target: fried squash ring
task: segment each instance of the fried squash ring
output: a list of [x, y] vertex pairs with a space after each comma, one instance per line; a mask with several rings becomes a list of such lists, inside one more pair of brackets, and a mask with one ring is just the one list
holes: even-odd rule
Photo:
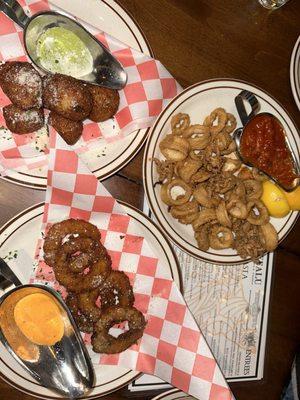
[[[96, 353], [113, 354], [122, 352], [137, 342], [138, 339], [142, 337], [146, 322], [142, 313], [135, 308], [121, 307], [109, 307], [103, 311], [99, 320], [95, 323], [94, 327], [95, 329], [91, 339], [93, 350]], [[117, 338], [109, 334], [109, 330], [116, 324], [118, 324], [125, 321], [128, 321], [129, 330], [119, 335]]]

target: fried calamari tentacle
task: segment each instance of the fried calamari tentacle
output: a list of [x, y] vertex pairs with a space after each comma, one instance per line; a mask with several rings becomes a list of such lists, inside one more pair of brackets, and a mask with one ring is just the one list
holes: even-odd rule
[[205, 185], [204, 184], [200, 184], [196, 186], [196, 187], [193, 191], [193, 196], [200, 205], [208, 208], [212, 208], [216, 206], [219, 202], [219, 201], [214, 198], [211, 197], [206, 189]]
[[229, 113], [227, 113], [227, 120], [226, 124], [224, 128], [225, 131], [230, 134], [231, 133], [234, 131], [237, 125], [237, 123], [236, 119], [233, 114]]
[[264, 204], [259, 200], [255, 199], [248, 202], [247, 207], [248, 214], [247, 221], [254, 225], [264, 225], [268, 223], [270, 218], [268, 211]]
[[[142, 337], [146, 322], [142, 313], [135, 308], [111, 307], [104, 310], [99, 320], [94, 324], [95, 329], [91, 340], [94, 352], [99, 353], [112, 354], [119, 353], [125, 350], [135, 343], [138, 339]], [[116, 324], [118, 324], [125, 321], [128, 321], [129, 330], [121, 334], [117, 338], [109, 334], [109, 330]]]
[[278, 244], [278, 235], [276, 230], [272, 224], [271, 223], [267, 223], [267, 224], [262, 225], [258, 228], [260, 228], [260, 239], [263, 246], [266, 251], [274, 251]]
[[190, 118], [188, 114], [182, 113], [178, 113], [171, 118], [171, 123], [172, 133], [174, 133], [176, 135], [181, 135], [190, 125]]
[[264, 253], [264, 249], [259, 238], [259, 226], [253, 225], [246, 221], [237, 219], [233, 221], [233, 230], [235, 237], [234, 247], [237, 251], [241, 258], [245, 259], [249, 257], [255, 261]]
[[156, 164], [156, 168], [158, 175], [159, 182], [162, 183], [170, 182], [172, 179], [174, 173], [174, 169], [175, 163], [171, 161], [167, 160], [162, 161], [156, 158], [153, 158], [154, 163]]
[[250, 179], [248, 180], [244, 180], [244, 184], [246, 191], [247, 200], [260, 199], [263, 193], [263, 187], [261, 182], [254, 179]]
[[171, 206], [170, 211], [170, 212], [173, 217], [174, 218], [178, 219], [179, 222], [183, 224], [191, 224], [196, 218], [198, 214], [199, 210], [199, 205], [194, 199], [184, 204], [175, 206]]
[[[166, 204], [170, 206], [173, 205], [180, 205], [188, 202], [192, 194], [192, 190], [190, 186], [185, 182], [178, 178], [174, 178], [171, 182], [163, 184], [161, 187], [161, 191], [160, 193], [162, 201]], [[174, 198], [172, 195], [172, 189], [176, 189], [177, 188], [181, 189], [181, 193], [179, 194]], [[182, 194], [183, 191], [184, 194]]]
[[228, 227], [230, 228], [232, 225], [232, 223], [229, 217], [226, 207], [225, 201], [223, 199], [219, 204], [216, 209], [216, 216], [219, 223], [223, 226]]
[[207, 251], [208, 250], [210, 246], [209, 241], [209, 237], [208, 235], [210, 227], [210, 223], [209, 225], [208, 223], [203, 225], [202, 224], [201, 229], [200, 228], [197, 232], [196, 230], [194, 235], [197, 242], [198, 248], [203, 251]]
[[210, 247], [214, 249], [219, 250], [228, 248], [232, 247], [234, 241], [234, 237], [232, 231], [227, 227], [226, 227], [219, 225], [213, 225], [209, 233], [209, 239]]
[[231, 200], [230, 200], [226, 207], [230, 215], [231, 215], [236, 218], [242, 219], [246, 219], [248, 215], [248, 212], [246, 204], [241, 201], [241, 200], [234, 198]]
[[176, 171], [179, 177], [188, 183], [191, 179], [192, 176], [198, 171], [202, 164], [200, 161], [195, 160], [188, 158], [187, 159], [177, 164], [179, 164]]
[[192, 225], [194, 230], [196, 231], [202, 228], [201, 227], [201, 226], [209, 222], [216, 222], [217, 218], [215, 209], [202, 209], [198, 214], [197, 218], [193, 221]]
[[90, 333], [94, 332], [93, 331], [93, 322], [90, 318], [85, 315], [80, 311], [78, 302], [78, 298], [77, 294], [69, 292], [69, 293], [65, 301], [73, 317], [76, 324], [81, 332]]
[[47, 264], [52, 267], [55, 265], [55, 260], [56, 254], [58, 250], [61, 246], [64, 238], [68, 235], [78, 235], [85, 238], [90, 238], [96, 241], [100, 241], [101, 236], [98, 228], [94, 225], [86, 221], [78, 219], [69, 219], [52, 225], [48, 232], [44, 242], [43, 251], [44, 249], [44, 259]]
[[161, 152], [167, 160], [173, 161], [175, 162], [184, 160], [187, 156], [189, 151], [189, 144], [187, 140], [179, 136], [177, 136], [173, 134], [169, 135], [168, 135], [160, 142], [159, 147]]

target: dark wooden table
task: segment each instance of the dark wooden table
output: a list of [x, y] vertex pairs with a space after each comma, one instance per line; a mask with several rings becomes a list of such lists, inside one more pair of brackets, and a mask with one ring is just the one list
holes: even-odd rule
[[[292, 50], [299, 34], [300, 10], [300, 0], [292, 0], [279, 10], [271, 12], [261, 7], [256, 0], [120, 0], [121, 4], [132, 14], [143, 30], [151, 45], [157, 58], [163, 63], [184, 88], [198, 81], [213, 78], [237, 78], [253, 83], [263, 88], [278, 99], [288, 111], [300, 128], [300, 113], [293, 99], [289, 79], [289, 65]], [[293, 357], [300, 343], [300, 245], [300, 219], [293, 230], [276, 251], [272, 294], [271, 298], [264, 380], [256, 382], [230, 384], [237, 400], [278, 400], [283, 387], [289, 377]], [[114, 196], [141, 208], [143, 195], [142, 178], [142, 152], [116, 175], [103, 183]], [[0, 180], [0, 223], [2, 224], [20, 211], [33, 204], [44, 200], [44, 192], [20, 187]], [[4, 400], [32, 399], [0, 381], [0, 398]], [[120, 399], [129, 397], [125, 389], [105, 397], [109, 399]], [[135, 398], [147, 399], [153, 396], [141, 394]]]

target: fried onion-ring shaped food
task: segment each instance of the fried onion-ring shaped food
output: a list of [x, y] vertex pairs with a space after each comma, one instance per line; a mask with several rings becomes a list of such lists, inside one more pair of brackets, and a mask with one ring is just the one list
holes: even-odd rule
[[195, 160], [188, 158], [187, 159], [178, 164], [177, 171], [176, 171], [179, 177], [188, 183], [191, 179], [192, 176], [198, 171], [202, 164], [200, 161]]
[[30, 63], [26, 62], [18, 62], [14, 61], [5, 63], [1, 70], [0, 77], [0, 84], [3, 91], [11, 101], [14, 104], [24, 110], [27, 110], [33, 108], [40, 108], [42, 105], [42, 80], [40, 75]]
[[48, 122], [62, 137], [68, 145], [74, 145], [78, 141], [82, 134], [83, 128], [83, 123], [80, 121], [73, 121], [69, 119], [63, 117], [63, 116], [51, 111], [49, 117]]
[[59, 268], [53, 267], [55, 274], [55, 278], [61, 285], [65, 286], [67, 290], [77, 293], [92, 290], [101, 286], [102, 286], [111, 271], [111, 259], [107, 254], [103, 256], [98, 261], [90, 266], [88, 273], [76, 273], [70, 272], [68, 268], [64, 267]]
[[197, 150], [204, 149], [208, 144], [210, 140], [210, 135], [209, 128], [202, 125], [196, 124], [197, 125], [192, 125], [184, 131], [182, 137], [187, 138], [191, 149], [193, 150]]
[[274, 251], [278, 244], [278, 235], [276, 230], [272, 224], [270, 223], [266, 223], [268, 224], [262, 225], [260, 227], [260, 239], [262, 244], [266, 251]]
[[[205, 119], [204, 124], [205, 126], [209, 126], [211, 134], [214, 135], [220, 132], [224, 128], [227, 121], [227, 116], [226, 111], [222, 108], [216, 108], [216, 109], [212, 111], [210, 115]], [[214, 123], [216, 120], [218, 124], [214, 125]]]
[[207, 251], [208, 250], [210, 246], [209, 242], [209, 238], [208, 234], [210, 226], [209, 224], [204, 224], [197, 232], [196, 230], [194, 235], [197, 242], [198, 248], [203, 251]]
[[174, 172], [174, 168], [175, 166], [174, 162], [167, 160], [162, 161], [156, 158], [152, 158], [156, 166], [156, 168], [158, 175], [159, 182], [162, 183], [170, 182], [172, 179]]
[[187, 140], [179, 136], [177, 136], [173, 134], [169, 135], [168, 135], [160, 142], [159, 147], [162, 154], [164, 155], [167, 160], [173, 161], [175, 162], [184, 160], [187, 156], [189, 151], [189, 144]]
[[247, 204], [247, 208], [248, 214], [247, 221], [254, 225], [264, 225], [268, 223], [270, 218], [268, 211], [264, 204], [259, 200], [255, 199], [250, 201]]
[[44, 115], [43, 110], [38, 108], [34, 109], [24, 110], [14, 104], [11, 104], [3, 107], [3, 116], [5, 120], [7, 128], [12, 132], [18, 134], [24, 134], [31, 133], [36, 131], [44, 126]]
[[113, 306], [125, 307], [129, 307], [133, 306], [134, 302], [134, 297], [133, 290], [128, 277], [123, 271], [117, 271], [113, 270], [108, 277], [100, 291], [101, 299], [101, 307], [102, 309]]
[[49, 230], [45, 239], [43, 248], [44, 252], [44, 259], [47, 264], [52, 267], [56, 265], [56, 254], [62, 244], [64, 238], [68, 235], [78, 235], [85, 238], [90, 238], [96, 241], [100, 241], [101, 236], [98, 228], [94, 225], [86, 221], [79, 219], [67, 219], [69, 220], [64, 220], [58, 223], [53, 224]]
[[182, 137], [186, 138], [190, 138], [190, 137], [195, 135], [199, 136], [204, 135], [210, 137], [210, 128], [206, 126], [198, 124], [194, 124], [196, 125], [191, 125], [186, 129], [182, 132]]
[[216, 213], [215, 209], [202, 209], [198, 214], [197, 218], [194, 220], [192, 224], [193, 228], [195, 231], [199, 230], [199, 227], [201, 230], [201, 226], [209, 222], [215, 222], [217, 219]]
[[248, 210], [246, 204], [241, 201], [241, 200], [237, 198], [234, 198], [230, 200], [226, 207], [230, 215], [231, 215], [236, 218], [242, 219], [246, 219], [248, 215]]
[[173, 217], [174, 218], [178, 219], [180, 223], [186, 224], [190, 224], [195, 220], [198, 215], [199, 209], [199, 205], [194, 199], [182, 205], [172, 206], [171, 205], [170, 212]]
[[209, 193], [208, 192], [203, 184], [198, 184], [200, 185], [197, 185], [193, 192], [193, 196], [200, 205], [208, 208], [212, 208], [215, 207], [218, 203], [219, 202], [215, 199], [210, 197]]
[[234, 159], [227, 157], [225, 159], [225, 163], [222, 168], [222, 172], [229, 172], [233, 173], [239, 170], [241, 166], [241, 161], [238, 159]]
[[188, 114], [182, 113], [178, 113], [171, 118], [171, 123], [172, 133], [176, 135], [181, 135], [190, 125], [190, 118]]
[[216, 215], [217, 219], [220, 224], [221, 225], [230, 228], [232, 227], [232, 223], [228, 215], [227, 209], [226, 208], [226, 204], [224, 200], [221, 200], [219, 204], [216, 209]]
[[[135, 308], [121, 307], [111, 307], [104, 310], [99, 320], [94, 324], [94, 332], [92, 336], [91, 341], [93, 347], [93, 351], [97, 353], [113, 354], [122, 352], [135, 343], [142, 337], [146, 322], [142, 313]], [[117, 338], [109, 334], [109, 330], [116, 324], [123, 322], [124, 321], [128, 321], [129, 330], [119, 335]]]
[[249, 200], [258, 199], [260, 199], [263, 193], [263, 187], [261, 182], [253, 179], [249, 179], [251, 180], [244, 180], [244, 183], [243, 181], [246, 191], [246, 195]]
[[44, 80], [43, 101], [44, 107], [61, 115], [65, 118], [75, 121], [81, 121], [88, 117], [92, 108], [92, 101], [90, 93], [84, 84], [80, 81], [70, 76], [59, 74], [54, 74], [52, 75], [48, 75]]
[[65, 301], [71, 313], [76, 324], [81, 332], [90, 333], [94, 332], [93, 331], [93, 321], [85, 315], [83, 314], [79, 308], [79, 306], [78, 295], [74, 293], [69, 292], [69, 293]]
[[[192, 194], [192, 190], [190, 186], [185, 182], [178, 178], [174, 178], [171, 182], [163, 184], [161, 187], [161, 191], [160, 193], [162, 201], [166, 204], [170, 206], [175, 205], [180, 205], [188, 202]], [[184, 194], [177, 195], [175, 199], [172, 196], [172, 189], [177, 187], [180, 187], [184, 192]]]
[[55, 260], [56, 268], [68, 268], [72, 272], [82, 272], [84, 269], [98, 261], [102, 256], [106, 255], [106, 251], [102, 244], [87, 237], [80, 237], [71, 238], [60, 247], [57, 252]]
[[90, 113], [88, 118], [95, 122], [101, 122], [107, 120], [111, 118], [115, 115], [117, 111], [119, 106], [120, 98], [119, 94], [117, 90], [101, 87], [96, 85], [88, 84], [87, 87], [92, 97], [92, 109]]
[[231, 133], [234, 131], [237, 125], [237, 123], [236, 119], [233, 114], [229, 113], [227, 113], [227, 120], [226, 124], [224, 128], [225, 131], [230, 134]]
[[209, 239], [210, 247], [214, 249], [219, 250], [228, 248], [232, 247], [232, 246], [234, 242], [234, 237], [232, 231], [227, 227], [226, 227], [219, 225], [213, 225], [209, 233]]
[[212, 175], [211, 173], [207, 171], [203, 168], [204, 169], [200, 169], [199, 171], [192, 175], [191, 180], [190, 178], [190, 183], [193, 185], [207, 181], [211, 176]]

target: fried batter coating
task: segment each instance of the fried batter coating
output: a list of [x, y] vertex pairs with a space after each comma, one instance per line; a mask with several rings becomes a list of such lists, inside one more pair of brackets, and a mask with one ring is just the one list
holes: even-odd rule
[[30, 133], [34, 132], [43, 127], [44, 123], [44, 115], [42, 109], [35, 108], [27, 110], [22, 109], [16, 105], [10, 103], [10, 105], [3, 107], [3, 114], [6, 124], [7, 128], [12, 132], [18, 134], [23, 134]]
[[13, 62], [8, 62], [1, 66], [0, 73], [0, 85], [3, 91], [11, 101], [12, 103], [25, 110], [33, 108], [40, 108], [42, 105], [42, 80], [39, 74], [29, 62]]
[[83, 125], [81, 121], [73, 121], [62, 116], [52, 111], [51, 110], [48, 122], [56, 131], [60, 134], [67, 144], [72, 145], [78, 141], [82, 134], [83, 129]]
[[113, 117], [116, 113], [118, 109], [120, 99], [118, 91], [116, 90], [105, 88], [98, 86], [89, 84], [87, 87], [92, 97], [92, 103], [93, 103], [91, 112], [88, 118], [95, 122], [101, 122]]
[[48, 75], [44, 80], [43, 101], [45, 108], [55, 112], [73, 121], [82, 121], [90, 114], [92, 107], [92, 100], [89, 92], [85, 85], [80, 81], [72, 77], [59, 74], [52, 75]]
[[76, 324], [81, 332], [90, 333], [94, 332], [93, 331], [93, 321], [90, 319], [84, 314], [83, 314], [79, 308], [78, 303], [78, 294], [70, 292], [69, 293], [65, 301], [73, 317]]

